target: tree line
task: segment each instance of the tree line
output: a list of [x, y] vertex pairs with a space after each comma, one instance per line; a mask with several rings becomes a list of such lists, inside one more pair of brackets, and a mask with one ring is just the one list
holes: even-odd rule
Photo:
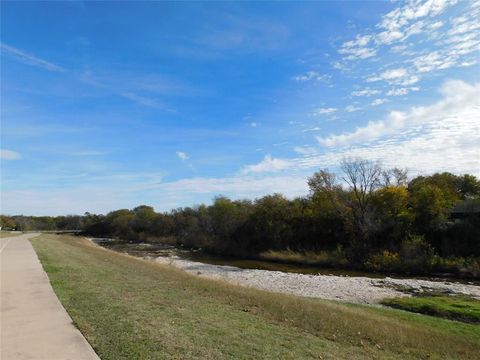
[[359, 159], [345, 159], [340, 165], [339, 175], [324, 169], [317, 172], [308, 179], [310, 195], [290, 200], [280, 194], [269, 195], [253, 200], [232, 200], [223, 196], [216, 197], [212, 204], [181, 208], [157, 214], [152, 207], [144, 205], [131, 209], [116, 210], [105, 215], [86, 214], [82, 216], [40, 217], [13, 216], [1, 218], [2, 224], [24, 230], [80, 229], [91, 236], [116, 238], [127, 242], [163, 242], [229, 256], [244, 257], [263, 257], [288, 262], [292, 253], [305, 254], [298, 261], [308, 261], [308, 254], [322, 254], [317, 261], [324, 265], [358, 268], [382, 271], [413, 272], [423, 273], [445, 271], [480, 276], [480, 181], [473, 175], [456, 175], [446, 172], [409, 179], [407, 171], [399, 168], [385, 169], [380, 163]]

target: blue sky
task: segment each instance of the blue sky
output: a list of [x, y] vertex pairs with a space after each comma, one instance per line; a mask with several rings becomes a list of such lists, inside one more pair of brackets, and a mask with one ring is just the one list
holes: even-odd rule
[[306, 178], [321, 167], [334, 170], [343, 157], [359, 157], [382, 161], [385, 166], [408, 167], [412, 175], [443, 171], [480, 175], [480, 2], [431, 0], [403, 2], [125, 2], [1, 2], [1, 213], [47, 215], [100, 212], [149, 204], [159, 211], [208, 202], [219, 193], [235, 198], [253, 198], [276, 191], [292, 197], [308, 194]]

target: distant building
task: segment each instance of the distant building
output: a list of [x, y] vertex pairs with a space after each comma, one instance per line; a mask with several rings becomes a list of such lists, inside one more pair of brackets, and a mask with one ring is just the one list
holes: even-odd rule
[[480, 199], [467, 199], [456, 205], [450, 212], [450, 217], [449, 215], [450, 220], [454, 222], [458, 222], [474, 214], [480, 215]]

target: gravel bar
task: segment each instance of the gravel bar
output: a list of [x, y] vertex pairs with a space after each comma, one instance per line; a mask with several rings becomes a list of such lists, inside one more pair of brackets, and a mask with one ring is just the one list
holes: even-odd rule
[[356, 277], [329, 275], [312, 275], [253, 269], [244, 269], [231, 266], [215, 265], [191, 261], [173, 257], [159, 257], [154, 260], [164, 264], [169, 264], [192, 274], [208, 278], [226, 281], [238, 285], [251, 287], [263, 290], [309, 297], [363, 304], [375, 304], [388, 297], [409, 296], [413, 293], [418, 293], [435, 291], [450, 294], [457, 294], [468, 295], [480, 299], [480, 286], [444, 281], [436, 281], [416, 279], [397, 279], [389, 278], [379, 279], [364, 277]]

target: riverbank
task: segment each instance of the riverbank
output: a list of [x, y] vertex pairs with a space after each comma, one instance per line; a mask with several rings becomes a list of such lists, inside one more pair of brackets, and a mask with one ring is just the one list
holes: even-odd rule
[[230, 266], [215, 265], [175, 258], [157, 257], [155, 261], [164, 264], [169, 264], [195, 275], [208, 278], [224, 280], [236, 285], [246, 286], [268, 291], [332, 300], [336, 300], [361, 304], [374, 304], [379, 303], [385, 298], [409, 296], [413, 293], [438, 292], [448, 294], [458, 294], [465, 295], [480, 299], [480, 287], [474, 285], [454, 283], [447, 281], [435, 281], [416, 279], [395, 279], [387, 277], [383, 279], [376, 279], [372, 278], [329, 275], [312, 275], [253, 269], [246, 269]]
[[191, 275], [172, 267], [103, 249], [80, 237], [51, 235], [43, 235], [32, 242], [57, 295], [79, 328], [102, 359], [215, 359], [374, 359], [420, 359], [476, 359], [480, 340], [478, 326], [424, 316], [391, 309], [340, 303], [266, 292]]
[[454, 275], [450, 273], [438, 273], [418, 275], [403, 272], [371, 271], [351, 268], [347, 264], [333, 263], [323, 260], [330, 255], [323, 253], [300, 253], [291, 251], [277, 252], [272, 251], [260, 254], [256, 257], [246, 258], [219, 255], [206, 252], [199, 249], [191, 249], [163, 243], [132, 243], [110, 238], [89, 238], [94, 243], [112, 250], [148, 259], [160, 257], [172, 257], [215, 265], [222, 265], [238, 267], [244, 269], [256, 269], [315, 275], [332, 275], [377, 278], [410, 278], [414, 277], [418, 279], [452, 282], [457, 282], [480, 285], [479, 279]]

